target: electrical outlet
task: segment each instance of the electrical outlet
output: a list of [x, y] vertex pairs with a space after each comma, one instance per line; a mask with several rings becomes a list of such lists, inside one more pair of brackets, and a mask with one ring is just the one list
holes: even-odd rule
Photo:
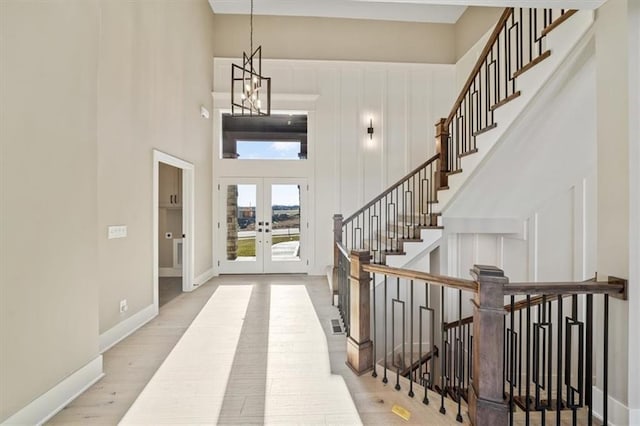
[[128, 309], [127, 299], [124, 299], [120, 301], [120, 309], [119, 307], [120, 313], [123, 313], [127, 311]]

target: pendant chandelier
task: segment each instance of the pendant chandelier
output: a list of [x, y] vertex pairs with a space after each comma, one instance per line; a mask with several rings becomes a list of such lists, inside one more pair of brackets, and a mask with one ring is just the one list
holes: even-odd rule
[[231, 100], [231, 116], [270, 116], [270, 110], [271, 81], [270, 77], [263, 77], [261, 70], [261, 45], [253, 51], [253, 0], [251, 0], [250, 25], [250, 55], [243, 51], [243, 63], [242, 67], [232, 63]]

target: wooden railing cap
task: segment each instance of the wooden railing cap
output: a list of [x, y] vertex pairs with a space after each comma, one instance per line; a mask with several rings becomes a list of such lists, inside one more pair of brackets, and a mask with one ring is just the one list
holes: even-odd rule
[[496, 266], [488, 265], [474, 265], [471, 271], [474, 274], [481, 276], [504, 277], [504, 271]]

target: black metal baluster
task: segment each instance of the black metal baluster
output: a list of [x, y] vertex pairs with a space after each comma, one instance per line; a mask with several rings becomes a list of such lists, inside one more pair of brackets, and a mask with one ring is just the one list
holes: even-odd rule
[[585, 402], [588, 406], [587, 425], [592, 426], [593, 416], [592, 375], [593, 377], [593, 360], [592, 356], [593, 350], [593, 294], [587, 294], [586, 299], [586, 371], [585, 373], [586, 377]]
[[441, 331], [441, 383], [441, 405], [439, 410], [441, 414], [446, 414], [446, 410], [444, 402], [445, 392], [445, 378], [446, 356], [446, 348], [445, 343], [446, 339], [445, 334], [446, 334], [444, 316], [444, 288], [442, 285], [441, 290], [441, 303], [440, 307]]
[[603, 323], [604, 331], [603, 336], [604, 340], [603, 345], [603, 424], [608, 426], [608, 340], [609, 318], [609, 295], [605, 293], [604, 298], [604, 325]]
[[409, 310], [410, 324], [410, 339], [409, 343], [410, 351], [410, 363], [409, 374], [410, 386], [408, 396], [412, 398], [414, 397], [413, 386], [413, 341], [414, 343], [413, 336], [413, 294], [414, 292], [413, 287], [414, 281], [410, 279], [410, 306]]
[[535, 32], [533, 25], [533, 17], [534, 9], [529, 9], [529, 38], [528, 42], [529, 52], [529, 63], [532, 62], [533, 58], [533, 47], [535, 36]]
[[523, 40], [524, 23], [523, 14], [523, 8], [519, 8], [519, 16], [518, 33], [519, 43], [517, 63], [517, 69], [521, 69], [523, 65], [523, 51], [524, 47]]
[[517, 374], [518, 380], [517, 379], [518, 386], [518, 396], [521, 402], [522, 400], [522, 379], [521, 381], [522, 373], [522, 335], [523, 337], [522, 330], [522, 321], [523, 313], [521, 308], [518, 312], [519, 316], [518, 321], [518, 338], [519, 336], [517, 348], [518, 357], [517, 355], [518, 361], [518, 376]]
[[506, 322], [506, 315], [503, 318], [503, 367], [502, 365], [503, 378], [502, 383], [503, 387], [502, 394], [506, 396], [507, 367], [507, 356], [508, 358], [507, 351], [507, 335], [508, 337]]
[[372, 377], [377, 378], [377, 355], [376, 348], [377, 336], [376, 332], [377, 328], [376, 326], [377, 322], [376, 309], [377, 308], [376, 301], [376, 276], [375, 271], [372, 275], [372, 291], [373, 313], [373, 337], [372, 341], [373, 361], [373, 368]]
[[[420, 379], [421, 384], [423, 385], [425, 390], [425, 394], [423, 399], [423, 403], [428, 404], [427, 389], [427, 385], [425, 381], [424, 381], [422, 357], [422, 343], [423, 339], [422, 338], [423, 334], [422, 327], [423, 322], [422, 315], [423, 310], [422, 307], [419, 307], [419, 340], [418, 344], [419, 344], [418, 350], [419, 364], [418, 374]], [[428, 309], [427, 295], [425, 294], [425, 309]], [[427, 284], [425, 281], [425, 293], [426, 293]]]
[[526, 358], [525, 381], [525, 396], [526, 400], [525, 405], [525, 426], [529, 426], [530, 422], [530, 405], [531, 401], [530, 394], [530, 371], [531, 355], [530, 351], [531, 335], [531, 296], [527, 294], [526, 299], [526, 329], [527, 333], [526, 342]]
[[563, 363], [562, 348], [563, 335], [562, 320], [563, 311], [562, 300], [562, 295], [558, 295], [557, 302], [558, 302], [557, 313], [557, 327], [558, 331], [557, 346], [557, 352], [556, 387], [557, 385], [556, 394], [556, 424], [560, 425], [561, 421], [562, 399], [562, 367]]
[[515, 366], [515, 361], [516, 355], [515, 351], [514, 326], [515, 315], [514, 308], [514, 298], [513, 294], [510, 298], [510, 347], [509, 345], [510, 352], [510, 360], [509, 364], [510, 374], [510, 383], [509, 406], [509, 425], [513, 426], [514, 416], [514, 399], [513, 392], [514, 394]]
[[458, 377], [457, 393], [458, 397], [458, 410], [456, 420], [462, 424], [463, 420], [461, 413], [461, 409], [462, 393], [461, 391], [463, 374], [464, 374], [463, 369], [464, 367], [462, 349], [462, 336], [461, 338], [462, 330], [461, 322], [462, 320], [462, 290], [459, 290], [459, 299], [458, 308], [459, 312], [458, 325], [456, 328], [458, 336], [456, 340], [456, 349], [457, 357], [455, 360]]
[[508, 83], [510, 78], [509, 73], [509, 69], [508, 64], [510, 60], [510, 54], [507, 45], [507, 37], [508, 39], [507, 30], [507, 22], [505, 21], [502, 31], [504, 42], [504, 82], [505, 86], [504, 88], [505, 98], [509, 97], [509, 88]]
[[[396, 369], [396, 381], [395, 390], [399, 391], [401, 388], [399, 380], [400, 376], [400, 364], [395, 365], [395, 342], [396, 344], [395, 335], [395, 317], [396, 319], [395, 310], [395, 302], [401, 303], [399, 297], [400, 281], [399, 277], [396, 279], [397, 283], [396, 299], [392, 299], [392, 346], [393, 362]], [[403, 319], [402, 328], [402, 352], [403, 365], [404, 363], [404, 343], [405, 339], [404, 330], [404, 307], [402, 313], [402, 321]]]
[[384, 277], [384, 309], [383, 313], [384, 317], [384, 373], [382, 381], [385, 385], [388, 381], [387, 376], [387, 353], [388, 355], [387, 336], [388, 322], [387, 313], [387, 274]]

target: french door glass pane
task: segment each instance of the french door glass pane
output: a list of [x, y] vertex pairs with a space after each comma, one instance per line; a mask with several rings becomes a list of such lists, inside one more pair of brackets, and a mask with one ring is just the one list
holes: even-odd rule
[[255, 222], [256, 214], [257, 188], [255, 184], [227, 185], [226, 208], [227, 234], [226, 243], [226, 250], [227, 260], [232, 261], [256, 261], [256, 231]]
[[273, 261], [285, 261], [300, 260], [300, 186], [296, 184], [273, 184], [271, 187], [271, 207], [270, 205], [272, 223], [271, 232], [271, 257]]

